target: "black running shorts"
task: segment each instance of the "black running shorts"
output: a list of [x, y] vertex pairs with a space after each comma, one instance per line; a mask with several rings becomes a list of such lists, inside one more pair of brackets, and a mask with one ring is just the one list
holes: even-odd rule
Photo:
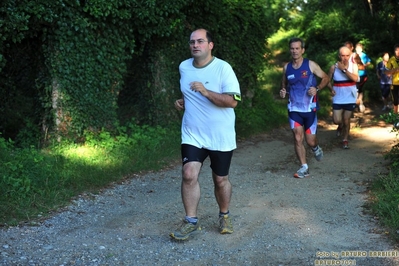
[[233, 153], [233, 151], [221, 152], [223, 151], [213, 151], [201, 148], [186, 144], [182, 144], [181, 147], [182, 163], [183, 165], [189, 162], [199, 162], [203, 163], [208, 156], [209, 156], [211, 164], [210, 166], [214, 173], [219, 176], [226, 176], [229, 174], [229, 170]]

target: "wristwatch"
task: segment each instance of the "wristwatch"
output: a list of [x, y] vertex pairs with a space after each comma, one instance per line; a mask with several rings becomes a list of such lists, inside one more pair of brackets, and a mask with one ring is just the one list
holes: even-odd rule
[[348, 72], [347, 71], [347, 69], [340, 70], [344, 73]]

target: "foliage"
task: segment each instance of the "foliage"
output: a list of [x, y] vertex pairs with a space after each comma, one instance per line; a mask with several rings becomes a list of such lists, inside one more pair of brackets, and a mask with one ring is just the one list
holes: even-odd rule
[[244, 138], [264, 132], [272, 129], [286, 123], [286, 108], [280, 108], [276, 105], [275, 100], [271, 96], [270, 92], [266, 90], [262, 89], [257, 89], [252, 103], [252, 107], [250, 108], [247, 106], [248, 102], [244, 102], [236, 108], [236, 129], [237, 133], [240, 138]]
[[[51, 1], [37, 1], [5, 1], [0, 8], [0, 13], [4, 15], [5, 19], [1, 29], [6, 34], [2, 40], [2, 47], [6, 47], [4, 59], [5, 67], [1, 74], [3, 79], [16, 83], [14, 90], [18, 93], [31, 92], [26, 102], [32, 102], [33, 106], [27, 106], [26, 110], [16, 117], [26, 121], [26, 112], [34, 112], [34, 118], [29, 122], [38, 128], [42, 126], [45, 133], [52, 125], [52, 119], [57, 117], [58, 122], [56, 130], [61, 129], [62, 125], [69, 126], [73, 120], [72, 133], [81, 131], [84, 124], [94, 127], [105, 124], [115, 123], [115, 97], [120, 86], [119, 80], [124, 71], [122, 62], [128, 58], [125, 51], [132, 48], [131, 32], [122, 19], [128, 18], [128, 12], [122, 7], [118, 11], [111, 12], [114, 19], [104, 23], [104, 17], [97, 19], [100, 14], [107, 16], [111, 14], [101, 11], [107, 6], [102, 6], [96, 9], [80, 9], [80, 1]], [[19, 99], [18, 94], [6, 97], [6, 110], [11, 112], [15, 109], [13, 101]], [[26, 66], [32, 75], [24, 77], [25, 83], [18, 82], [23, 71], [20, 66]], [[3, 94], [10, 90], [6, 83], [2, 90]], [[16, 15], [22, 22], [18, 24], [13, 23]], [[102, 0], [95, 3], [101, 5]], [[92, 8], [97, 7], [92, 2]], [[24, 52], [29, 53], [27, 58]], [[17, 56], [11, 57], [14, 52]], [[14, 67], [17, 71], [11, 71]]]
[[399, 188], [398, 171], [395, 172], [397, 173], [391, 172], [386, 176], [382, 176], [373, 183], [372, 188], [372, 198], [371, 207], [374, 213], [380, 220], [382, 224], [387, 228], [390, 233], [390, 236], [397, 241], [399, 241], [399, 238], [397, 232], [399, 228], [399, 208], [398, 204], [399, 200]]
[[[389, 153], [385, 155], [385, 158], [390, 160], [391, 162], [392, 171], [395, 171], [396, 174], [399, 174], [399, 143], [398, 143], [392, 147], [390, 152]], [[381, 117], [386, 123], [394, 125], [391, 131], [391, 132], [396, 134], [397, 137], [399, 134], [399, 115], [394, 113], [392, 111], [388, 113], [381, 115]]]
[[[149, 1], [129, 0], [107, 1], [103, 0], [89, 1], [26, 1], [5, 0], [0, 5], [0, 85], [0, 95], [4, 101], [0, 109], [0, 129], [6, 137], [27, 139], [17, 141], [20, 145], [40, 144], [39, 137], [43, 140], [59, 139], [60, 135], [79, 140], [85, 130], [97, 131], [104, 127], [111, 131], [134, 117], [139, 124], [166, 125], [177, 121], [181, 118], [171, 106], [174, 99], [179, 96], [177, 67], [179, 63], [188, 56], [186, 41], [190, 32], [200, 26], [213, 31], [215, 38], [215, 55], [228, 61], [234, 68], [240, 81], [243, 97], [250, 101], [258, 85], [257, 77], [271, 54], [266, 45], [267, 39], [280, 25], [282, 30], [295, 30], [292, 34], [307, 39], [307, 55], [326, 69], [336, 60], [336, 51], [345, 40], [364, 43], [370, 56], [391, 48], [398, 29], [396, 13], [398, 2], [385, 0], [373, 1], [371, 6], [364, 0], [348, 1], [315, 1], [253, 0], [249, 1], [229, 0], [207, 1], [199, 3], [192, 1]], [[35, 134], [18, 134], [27, 127]]]
[[46, 64], [50, 71], [51, 83], [46, 85], [46, 95], [51, 95], [45, 100], [53, 102], [52, 111], [58, 121], [56, 130], [59, 135], [75, 135], [80, 136], [84, 129], [91, 128], [96, 131], [102, 127], [110, 129], [117, 123], [116, 108], [117, 108], [116, 99], [123, 85], [121, 81], [126, 71], [125, 63], [130, 57], [134, 50], [134, 33], [128, 22], [131, 17], [129, 10], [131, 6], [129, 2], [121, 1], [97, 1], [93, 3], [87, 3], [82, 6], [76, 2], [66, 5], [58, 17], [57, 21], [48, 32], [47, 39], [45, 44]]
[[[385, 226], [394, 240], [398, 241], [399, 239], [397, 232], [399, 228], [399, 208], [398, 204], [399, 198], [399, 145], [398, 143], [391, 147], [390, 152], [385, 155], [385, 159], [390, 160], [390, 166], [389, 173], [381, 176], [372, 182], [371, 197], [371, 201], [369, 205], [374, 214], [378, 217], [384, 227]], [[395, 125], [399, 125], [399, 115], [391, 112], [383, 115], [381, 117], [386, 123], [393, 124], [392, 133], [399, 134], [399, 127]]]
[[192, 31], [198, 28], [206, 28], [213, 34], [215, 46], [214, 55], [229, 62], [234, 69], [239, 80], [243, 97], [252, 97], [254, 90], [257, 85], [257, 76], [262, 70], [265, 64], [264, 55], [268, 53], [265, 44], [266, 37], [278, 27], [276, 13], [271, 12], [277, 8], [272, 5], [272, 1], [214, 1], [209, 0], [200, 2], [190, 1], [179, 10], [184, 16], [184, 25], [180, 25], [173, 36], [165, 37], [153, 36], [150, 42], [146, 43], [142, 55], [136, 56], [129, 66], [129, 74], [126, 78], [126, 89], [122, 91], [119, 101], [120, 111], [120, 120], [124, 121], [133, 115], [139, 123], [143, 121], [153, 124], [164, 124], [170, 121], [176, 121], [181, 118], [171, 106], [174, 99], [181, 97], [178, 82], [179, 78], [178, 67], [181, 61], [190, 56], [187, 42]]
[[149, 170], [155, 170], [170, 164], [179, 153], [179, 130], [177, 126], [167, 128], [144, 126], [140, 127], [132, 123], [127, 126], [119, 128], [116, 135], [104, 130], [95, 134], [91, 132], [86, 132], [87, 143], [83, 145], [70, 142], [64, 142], [48, 149], [38, 150], [34, 148], [15, 148], [12, 142], [0, 138], [0, 224], [13, 224], [23, 221], [35, 220], [38, 215], [46, 216], [51, 211], [68, 203], [70, 199], [84, 192], [95, 192], [113, 182], [117, 182], [132, 173]]
[[[178, 96], [178, 64], [188, 56], [187, 40], [190, 32], [199, 27], [204, 27], [215, 33], [215, 41], [220, 48], [214, 53], [232, 64], [242, 85], [243, 94], [256, 86], [256, 75], [260, 72], [264, 62], [266, 36], [274, 31], [278, 25], [273, 1], [254, 0], [250, 1], [225, 0], [198, 2], [192, 1], [153, 1], [130, 0], [62, 1], [24, 0], [20, 1], [6, 0], [0, 4], [0, 13], [3, 18], [0, 23], [1, 35], [0, 42], [0, 96], [6, 100], [0, 111], [2, 131], [6, 136], [14, 138], [27, 136], [18, 132], [28, 125], [45, 141], [60, 140], [61, 136], [74, 140], [82, 140], [83, 132], [89, 130], [95, 132], [104, 128], [110, 131], [134, 118], [140, 124], [164, 125], [177, 122], [180, 118], [171, 107], [171, 102]], [[20, 141], [21, 145], [43, 143], [31, 139]]]
[[291, 6], [288, 9], [290, 17], [284, 20], [284, 29], [288, 30], [295, 28], [298, 32], [297, 36], [304, 38], [307, 42], [307, 55], [315, 60], [323, 67], [331, 65], [336, 59], [338, 49], [346, 41], [350, 41], [354, 43], [361, 42], [365, 45], [366, 53], [372, 58], [386, 50], [392, 52], [393, 44], [398, 41], [394, 38], [399, 34], [396, 12], [399, 8], [399, 3], [396, 1], [383, 0], [377, 1], [371, 1], [372, 10], [370, 10], [370, 6], [367, 1], [362, 0], [348, 1], [309, 0], [307, 1], [290, 1]]
[[[190, 56], [187, 45], [189, 34], [197, 28], [206, 28], [213, 33], [215, 44], [214, 55], [232, 64], [240, 82], [243, 100], [236, 109], [238, 138], [245, 137], [286, 123], [285, 101], [276, 98], [281, 78], [279, 70], [267, 65], [288, 60], [288, 38], [296, 36], [303, 37], [307, 42], [306, 55], [326, 70], [337, 58], [337, 50], [346, 40], [365, 43], [368, 55], [373, 59], [383, 51], [391, 51], [399, 32], [397, 13], [399, 2], [390, 0], [355, 1], [301, 0], [206, 0], [202, 1], [118, 0], [113, 1], [97, 0], [83, 1], [5, 0], [0, 3], [0, 128], [0, 140], [0, 224], [25, 220], [63, 205], [72, 197], [84, 191], [95, 191], [134, 172], [160, 167], [176, 159], [179, 139], [177, 125], [182, 116], [172, 106], [173, 100], [180, 96], [178, 67], [180, 62]], [[328, 115], [330, 98], [327, 91], [322, 91], [320, 117]], [[376, 82], [373, 65], [369, 68], [370, 78], [366, 85], [366, 93], [372, 98]], [[396, 145], [387, 157], [396, 169], [399, 150]], [[385, 189], [395, 197], [395, 189]], [[388, 212], [381, 212], [381, 216], [390, 217]], [[398, 173], [393, 170], [392, 180]]]

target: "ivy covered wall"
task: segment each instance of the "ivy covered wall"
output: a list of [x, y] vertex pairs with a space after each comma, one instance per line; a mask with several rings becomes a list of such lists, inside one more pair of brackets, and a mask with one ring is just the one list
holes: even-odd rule
[[230, 62], [236, 72], [242, 86], [242, 93], [250, 97], [256, 82], [256, 78], [264, 63], [265, 40], [278, 26], [278, 17], [267, 1], [207, 0], [201, 2], [180, 0], [169, 1], [149, 0], [144, 1], [130, 0], [94, 0], [80, 1], [56, 0], [52, 1], [40, 0], [3, 0], [0, 6], [0, 96], [4, 103], [0, 106], [0, 133], [7, 138], [41, 141], [64, 138], [78, 141], [85, 130], [97, 131], [103, 128], [111, 131], [125, 122], [134, 120], [137, 124], [162, 124], [175, 123], [181, 119], [173, 107], [173, 100], [180, 96], [178, 66], [180, 62], [190, 56], [187, 43], [190, 32], [200, 27], [208, 28], [215, 36], [215, 55]]

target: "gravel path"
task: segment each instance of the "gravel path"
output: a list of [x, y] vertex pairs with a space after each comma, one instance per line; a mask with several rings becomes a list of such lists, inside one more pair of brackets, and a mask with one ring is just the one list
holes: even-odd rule
[[[124, 182], [104, 191], [98, 195], [83, 195], [57, 214], [35, 226], [21, 226], [0, 229], [0, 265], [311, 265], [335, 265], [339, 262], [344, 265], [399, 265], [399, 250], [391, 243], [379, 226], [377, 220], [365, 212], [364, 206], [368, 196], [368, 183], [382, 173], [387, 173], [387, 163], [382, 156], [394, 142], [394, 134], [389, 133], [390, 128], [376, 125], [353, 130], [353, 136], [350, 142], [350, 150], [341, 150], [333, 127], [326, 124], [319, 131], [319, 139], [325, 153], [323, 160], [319, 163], [309, 153], [310, 178], [296, 180], [291, 176], [298, 167], [294, 152], [291, 132], [287, 129], [279, 129], [270, 134], [239, 142], [239, 147], [235, 152], [230, 174], [233, 187], [231, 210], [235, 232], [230, 235], [220, 235], [217, 231], [217, 205], [213, 195], [213, 185], [210, 177], [209, 160], [205, 163], [200, 178], [202, 195], [199, 210], [199, 216], [203, 229], [200, 234], [185, 242], [173, 242], [167, 234], [177, 228], [184, 214], [180, 196], [180, 165], [158, 172], [136, 175]], [[372, 253], [372, 251], [382, 251], [391, 253]], [[382, 254], [386, 257], [372, 257]]]

